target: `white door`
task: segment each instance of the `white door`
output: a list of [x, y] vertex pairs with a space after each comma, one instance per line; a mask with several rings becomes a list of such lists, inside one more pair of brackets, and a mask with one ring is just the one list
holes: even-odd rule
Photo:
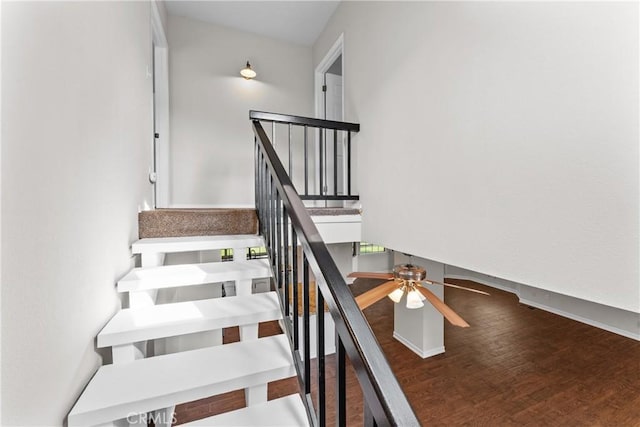
[[[334, 166], [334, 136], [333, 131], [327, 130], [325, 135], [326, 147], [325, 153], [324, 170], [325, 181], [327, 190], [324, 194], [334, 195], [334, 167], [337, 177], [337, 185], [338, 195], [344, 194], [345, 170], [345, 158], [346, 134], [343, 132], [338, 132], [337, 137], [336, 163]], [[324, 118], [328, 120], [343, 121], [343, 108], [342, 101], [343, 79], [341, 75], [332, 74], [327, 72], [324, 76], [325, 82], [324, 101]]]
[[326, 88], [325, 95], [325, 119], [329, 120], [342, 121], [343, 114], [342, 109], [342, 87], [343, 85], [342, 76], [325, 72], [325, 84]]

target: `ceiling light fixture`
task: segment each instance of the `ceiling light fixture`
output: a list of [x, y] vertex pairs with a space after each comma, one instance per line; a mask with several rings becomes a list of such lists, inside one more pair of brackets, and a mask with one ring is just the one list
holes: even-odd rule
[[389, 298], [396, 303], [399, 303], [402, 298], [404, 295], [404, 286], [400, 286], [393, 291], [389, 294], [388, 295]]
[[456, 313], [424, 285], [438, 285], [460, 289], [485, 295], [490, 295], [483, 291], [453, 284], [440, 282], [428, 279], [424, 268], [410, 264], [400, 264], [395, 266], [392, 273], [358, 272], [350, 273], [347, 277], [375, 279], [386, 279], [387, 281], [357, 296], [356, 301], [361, 310], [366, 308], [387, 296], [396, 303], [400, 303], [406, 294], [406, 308], [411, 309], [418, 309], [423, 307], [426, 300], [454, 325], [467, 328], [469, 324]]
[[250, 80], [256, 77], [257, 75], [255, 71], [252, 68], [249, 61], [247, 59], [246, 66], [246, 67], [241, 70], [240, 71], [241, 76], [246, 80]]
[[408, 309], [413, 309], [420, 308], [424, 306], [424, 304], [422, 301], [421, 295], [419, 291], [418, 292], [415, 288], [410, 290], [407, 294], [407, 301], [406, 305]]

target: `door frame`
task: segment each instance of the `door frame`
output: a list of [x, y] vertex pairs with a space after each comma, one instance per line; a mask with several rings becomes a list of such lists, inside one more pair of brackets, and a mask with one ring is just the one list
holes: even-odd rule
[[315, 69], [314, 78], [315, 113], [317, 118], [323, 118], [324, 106], [324, 98], [322, 88], [324, 81], [324, 75], [335, 61], [338, 57], [342, 55], [342, 68], [343, 86], [341, 97], [342, 95], [342, 120], [344, 120], [344, 74], [345, 65], [344, 56], [344, 33], [341, 33], [336, 41]]
[[154, 202], [156, 208], [164, 208], [169, 207], [169, 191], [170, 187], [169, 164], [170, 147], [169, 110], [169, 75], [168, 52], [168, 43], [156, 1], [151, 1], [152, 50], [155, 57], [152, 76], [155, 81], [155, 94], [152, 94], [152, 101], [154, 110], [155, 130], [160, 136], [156, 139], [152, 137], [152, 150], [154, 150], [156, 180], [155, 185], [155, 198]]
[[[322, 88], [324, 84], [324, 75], [335, 61], [338, 57], [342, 55], [342, 80], [343, 80], [341, 97], [342, 109], [342, 115], [341, 119], [343, 122], [345, 114], [344, 95], [345, 80], [344, 39], [344, 33], [341, 33], [330, 49], [327, 52], [316, 68], [314, 74], [314, 86], [315, 108], [315, 114], [317, 118], [324, 119], [324, 104], [325, 100]], [[318, 163], [320, 152], [319, 140], [316, 137], [315, 152], [316, 165], [315, 170], [315, 185], [317, 194], [320, 194], [319, 184], [321, 171], [319, 170]]]

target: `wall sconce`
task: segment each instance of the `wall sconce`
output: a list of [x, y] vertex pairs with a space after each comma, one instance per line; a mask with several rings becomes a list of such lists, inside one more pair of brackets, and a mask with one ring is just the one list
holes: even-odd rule
[[251, 67], [251, 66], [248, 60], [247, 59], [246, 66], [246, 67], [241, 70], [240, 71], [241, 76], [247, 80], [249, 80], [255, 78], [257, 74], [256, 73]]

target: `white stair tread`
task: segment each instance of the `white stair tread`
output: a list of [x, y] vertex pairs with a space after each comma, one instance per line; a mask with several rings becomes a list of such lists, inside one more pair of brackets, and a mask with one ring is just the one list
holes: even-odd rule
[[118, 282], [118, 291], [122, 292], [204, 284], [238, 280], [271, 277], [271, 271], [268, 259], [255, 259], [255, 260], [175, 265], [151, 267], [134, 268]]
[[231, 391], [266, 383], [295, 375], [288, 339], [282, 334], [271, 337], [142, 359], [120, 364], [102, 366], [91, 380], [68, 416], [68, 426], [93, 425], [124, 418], [133, 413], [142, 413]]
[[182, 252], [223, 249], [231, 248], [264, 247], [264, 241], [262, 237], [258, 235], [221, 235], [219, 236], [198, 236], [155, 238], [146, 238], [138, 240], [132, 244], [132, 251], [135, 254], [148, 253], [163, 253]]
[[309, 426], [309, 424], [301, 397], [296, 394], [294, 394], [260, 404], [225, 413], [181, 425], [188, 426], [207, 426], [244, 427], [248, 426], [265, 427], [269, 426], [274, 427], [290, 427]]
[[132, 343], [147, 340], [206, 331], [234, 326], [238, 326], [282, 319], [277, 294], [273, 292], [243, 296], [234, 296], [151, 306], [139, 308], [120, 310], [98, 334], [97, 343], [98, 348]]

